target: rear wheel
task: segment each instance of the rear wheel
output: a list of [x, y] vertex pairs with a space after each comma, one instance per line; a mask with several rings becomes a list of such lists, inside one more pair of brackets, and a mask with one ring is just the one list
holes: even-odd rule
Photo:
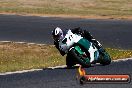
[[111, 58], [109, 54], [105, 51], [106, 52], [102, 52], [100, 56], [100, 64], [105, 65], [109, 65], [111, 62]]

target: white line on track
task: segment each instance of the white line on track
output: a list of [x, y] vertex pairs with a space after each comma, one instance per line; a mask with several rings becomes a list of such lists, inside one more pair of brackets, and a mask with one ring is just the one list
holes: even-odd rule
[[35, 45], [45, 45], [47, 44], [43, 44], [33, 43], [24, 42], [20, 42], [8, 41], [0, 41], [0, 43], [11, 43], [22, 44]]
[[66, 68], [68, 66], [65, 65], [60, 66], [50, 67], [47, 68], [53, 69], [62, 68]]
[[123, 61], [132, 60], [132, 58], [127, 58], [123, 59], [113, 60], [113, 62], [118, 62]]
[[0, 73], [0, 77], [2, 75], [8, 75], [13, 74], [24, 73], [28, 72], [39, 71], [44, 70], [42, 69], [30, 69], [32, 70], [28, 70], [18, 71], [12, 72]]

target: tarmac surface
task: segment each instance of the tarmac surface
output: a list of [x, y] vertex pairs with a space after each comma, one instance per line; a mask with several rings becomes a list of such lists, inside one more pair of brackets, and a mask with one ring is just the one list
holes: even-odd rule
[[27, 42], [40, 43], [53, 44], [53, 41], [51, 35], [51, 31], [57, 26], [62, 28], [63, 29], [72, 29], [78, 27], [82, 27], [80, 28], [85, 29], [91, 32], [92, 35], [98, 40], [106, 47], [118, 48], [125, 49], [132, 49], [132, 21], [118, 20], [98, 20], [92, 19], [66, 18], [48, 17], [38, 17], [30, 16], [32, 17], [26, 16], [7, 15], [0, 15], [0, 41], [10, 41]]
[[[46, 68], [48, 69], [44, 69], [41, 71], [28, 72], [28, 73], [15, 74], [0, 76], [0, 88], [131, 88], [132, 86], [132, 82], [128, 83], [95, 83], [80, 85], [78, 81], [76, 79], [77, 74], [78, 70], [78, 68], [71, 69], [61, 68], [52, 69]], [[111, 64], [106, 66], [102, 66], [100, 65], [88, 68], [85, 68], [87, 74], [129, 74], [132, 78], [132, 68], [131, 70], [132, 64], [132, 60], [128, 60], [126, 61], [112, 62]]]
[[[118, 20], [105, 20], [85, 19], [78, 19], [64, 18], [44, 17], [36, 17], [8, 15], [0, 15], [0, 41], [8, 41], [27, 42], [40, 43], [53, 44], [53, 42], [51, 38], [51, 30], [56, 27], [58, 26], [62, 28], [70, 28], [81, 27], [81, 28], [89, 30], [92, 34], [98, 40], [106, 47], [118, 48], [125, 49], [132, 49], [132, 34], [131, 36], [132, 30], [132, 21]], [[0, 88], [130, 88], [132, 87], [132, 83], [122, 83], [116, 84], [112, 83], [108, 84], [102, 83], [104, 84], [90, 84], [80, 85], [76, 80], [77, 68], [70, 69], [64, 68], [60, 68], [52, 69], [46, 68], [41, 71], [37, 71], [24, 73], [19, 73], [7, 75], [0, 75]], [[132, 65], [132, 61], [130, 58], [129, 60], [116, 62], [112, 62], [110, 65], [104, 66], [99, 65], [88, 68], [85, 68], [87, 74], [129, 74], [132, 78], [132, 68], [131, 70]]]

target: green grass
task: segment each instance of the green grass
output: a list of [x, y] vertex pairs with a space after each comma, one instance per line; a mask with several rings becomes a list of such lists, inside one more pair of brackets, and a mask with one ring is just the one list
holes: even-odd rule
[[[65, 57], [62, 57], [59, 53], [57, 49], [52, 45], [42, 45], [30, 44], [26, 44], [10, 43], [0, 43], [0, 72], [6, 72], [13, 71], [24, 70], [31, 69], [42, 68], [46, 68], [50, 66], [66, 65], [65, 64]], [[132, 50], [123, 50], [107, 48], [106, 49], [110, 55], [112, 59], [112, 60], [126, 58], [132, 57]]]
[[0, 0], [0, 13], [4, 13], [5, 12], [10, 13], [27, 14], [39, 14], [46, 15], [44, 14], [60, 15], [58, 14], [66, 15], [70, 15], [87, 16], [102, 16], [119, 17], [124, 17], [131, 16], [132, 14], [132, 0]]
[[124, 50], [118, 49], [106, 48], [106, 50], [110, 55], [113, 61], [114, 60], [126, 58], [128, 58], [132, 57], [132, 50]]

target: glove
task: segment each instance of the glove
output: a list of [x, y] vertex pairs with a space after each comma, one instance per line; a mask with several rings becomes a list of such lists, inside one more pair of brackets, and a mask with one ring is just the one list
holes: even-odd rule
[[97, 48], [98, 49], [102, 48], [102, 46], [99, 42], [94, 39], [91, 40], [91, 41]]

